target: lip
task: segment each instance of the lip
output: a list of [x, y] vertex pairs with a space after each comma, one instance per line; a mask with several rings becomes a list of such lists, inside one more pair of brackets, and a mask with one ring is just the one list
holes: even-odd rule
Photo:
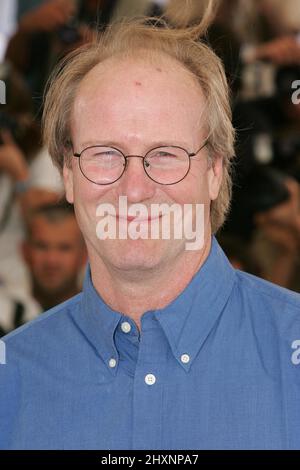
[[161, 214], [157, 217], [153, 217], [149, 216], [146, 218], [139, 218], [135, 216], [130, 216], [124, 217], [117, 214], [116, 217], [116, 219], [129, 222], [135, 221], [137, 223], [142, 223], [156, 221], [162, 218], [162, 214]]

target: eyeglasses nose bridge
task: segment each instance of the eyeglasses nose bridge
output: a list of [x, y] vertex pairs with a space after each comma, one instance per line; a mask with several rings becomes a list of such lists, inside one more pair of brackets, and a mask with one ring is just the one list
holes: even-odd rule
[[133, 155], [129, 154], [131, 155], [126, 155], [124, 156], [127, 161], [127, 158], [133, 158], [131, 157], [140, 158], [144, 159], [144, 156], [132, 154]]
[[146, 162], [145, 157], [146, 156], [131, 154], [133, 155], [129, 154], [131, 155], [124, 155], [125, 160], [126, 164], [125, 170], [127, 168], [128, 164], [128, 159], [133, 157], [134, 158], [139, 158], [143, 160], [143, 167], [148, 166], [149, 166], [148, 162]]

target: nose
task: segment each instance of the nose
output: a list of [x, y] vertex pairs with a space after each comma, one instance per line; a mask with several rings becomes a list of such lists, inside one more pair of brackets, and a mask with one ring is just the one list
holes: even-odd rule
[[118, 187], [120, 195], [126, 195], [128, 202], [135, 203], [141, 202], [148, 199], [152, 198], [155, 192], [157, 183], [156, 183], [149, 178], [146, 173], [143, 166], [143, 158], [135, 155], [130, 155], [127, 159], [127, 163], [125, 171], [119, 181], [119, 187]]
[[47, 266], [48, 267], [55, 268], [61, 264], [61, 254], [58, 249], [53, 249], [49, 248], [45, 254], [44, 258], [44, 262]]

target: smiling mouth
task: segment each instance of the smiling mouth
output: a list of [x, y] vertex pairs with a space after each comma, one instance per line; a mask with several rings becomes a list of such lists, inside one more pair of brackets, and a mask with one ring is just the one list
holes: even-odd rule
[[119, 215], [120, 214], [116, 214], [116, 218], [117, 220], [130, 222], [134, 221], [137, 223], [142, 223], [156, 221], [160, 219], [161, 219], [163, 214], [158, 215], [160, 216], [154, 217], [149, 216], [146, 218], [140, 218], [136, 216], [131, 216], [129, 215], [124, 217]]

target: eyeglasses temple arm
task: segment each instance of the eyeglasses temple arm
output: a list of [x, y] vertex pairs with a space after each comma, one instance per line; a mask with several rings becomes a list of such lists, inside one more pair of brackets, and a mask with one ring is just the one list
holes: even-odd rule
[[209, 139], [205, 140], [202, 146], [194, 153], [189, 153], [189, 157], [191, 157], [195, 156], [207, 145], [208, 141], [208, 140]]

